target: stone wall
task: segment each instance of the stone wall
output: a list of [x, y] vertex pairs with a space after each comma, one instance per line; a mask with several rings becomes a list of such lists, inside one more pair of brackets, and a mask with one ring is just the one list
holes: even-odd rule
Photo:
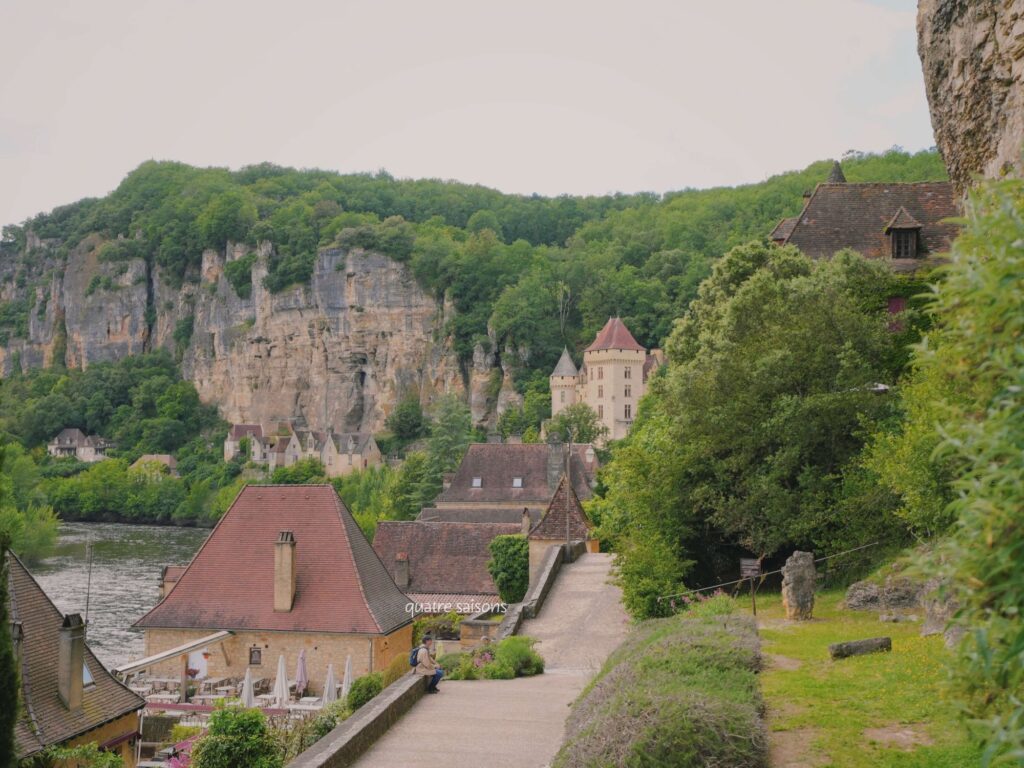
[[[272, 681], [276, 674], [278, 657], [284, 654], [289, 677], [294, 674], [300, 650], [305, 650], [310, 689], [314, 695], [320, 695], [329, 664], [333, 664], [339, 680], [344, 671], [347, 656], [351, 655], [353, 674], [359, 676], [386, 668], [396, 655], [408, 655], [412, 645], [412, 625], [408, 624], [386, 637], [376, 637], [320, 633], [238, 632], [209, 648], [208, 673], [210, 677], [242, 677], [249, 666], [249, 648], [261, 648], [261, 665], [251, 667], [254, 678], [264, 677]], [[210, 631], [202, 630], [151, 629], [145, 631], [145, 655], [150, 656], [208, 635]], [[177, 677], [180, 673], [179, 660], [169, 660], [151, 669], [150, 673], [158, 676]]]
[[975, 174], [993, 178], [1009, 173], [1019, 174], [1024, 125], [1024, 0], [920, 0], [917, 25], [919, 54], [921, 59], [936, 140], [952, 179], [961, 192], [971, 184]]

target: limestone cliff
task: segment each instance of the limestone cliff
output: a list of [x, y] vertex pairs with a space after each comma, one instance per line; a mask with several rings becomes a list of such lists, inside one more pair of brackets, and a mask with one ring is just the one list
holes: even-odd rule
[[920, 0], [917, 25], [919, 54], [922, 62], [936, 141], [955, 184], [962, 192], [978, 174], [991, 178], [1011, 173], [1019, 175], [1024, 132], [1024, 0]]
[[470, 403], [476, 424], [492, 423], [500, 407], [516, 400], [509, 375], [495, 355], [479, 349], [471, 364], [461, 366], [442, 333], [451, 308], [423, 292], [404, 264], [364, 249], [324, 249], [318, 254], [311, 283], [272, 294], [263, 285], [272, 244], [261, 243], [252, 271], [251, 296], [242, 299], [225, 276], [225, 263], [245, 256], [252, 248], [229, 244], [224, 252], [205, 251], [198, 281], [176, 285], [143, 259], [104, 262], [99, 237], [89, 237], [61, 258], [53, 245], [33, 239], [24, 255], [0, 260], [0, 300], [21, 302], [28, 317], [27, 329], [11, 332], [0, 350], [0, 368], [5, 376], [15, 368], [42, 367], [63, 356], [69, 368], [164, 348], [179, 356], [184, 377], [192, 379], [203, 401], [217, 404], [227, 421], [272, 423], [290, 419], [314, 428], [331, 427], [339, 431], [379, 431], [392, 407], [408, 393], [418, 393], [425, 405], [439, 393], [456, 392]]

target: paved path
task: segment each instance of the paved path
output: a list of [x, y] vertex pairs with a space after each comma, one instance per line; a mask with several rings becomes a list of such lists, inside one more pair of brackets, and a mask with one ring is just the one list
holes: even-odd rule
[[521, 633], [539, 639], [538, 649], [547, 661], [544, 675], [505, 681], [442, 681], [442, 694], [425, 697], [355, 764], [359, 768], [436, 768], [439, 764], [461, 766], [485, 765], [489, 768], [541, 768], [548, 765], [560, 746], [569, 706], [627, 632], [629, 622], [621, 606], [619, 589], [608, 583], [612, 556], [604, 554], [587, 554], [562, 570], [538, 618], [524, 623]]

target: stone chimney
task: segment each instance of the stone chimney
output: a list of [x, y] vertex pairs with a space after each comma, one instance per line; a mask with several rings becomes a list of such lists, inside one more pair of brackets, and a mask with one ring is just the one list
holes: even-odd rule
[[69, 614], [64, 617], [59, 634], [58, 669], [58, 693], [63, 704], [71, 711], [79, 710], [82, 705], [84, 682], [85, 625], [80, 614]]
[[531, 519], [528, 508], [524, 507], [521, 520], [521, 533], [525, 536], [529, 534], [531, 527]]
[[447, 472], [442, 474], [442, 490], [448, 490], [452, 484], [455, 474], [454, 472]]
[[492, 444], [498, 444], [502, 443], [502, 437], [499, 433], [495, 432], [491, 432], [487, 434], [486, 439], [487, 443]]
[[275, 544], [274, 567], [274, 612], [288, 612], [292, 610], [296, 588], [296, 571], [295, 550], [296, 542], [292, 531], [280, 531], [279, 537]]
[[409, 585], [409, 563], [407, 553], [400, 552], [396, 554], [395, 563], [395, 581], [397, 586], [401, 589], [406, 589]]
[[552, 493], [557, 487], [560, 479], [565, 469], [565, 457], [566, 447], [556, 436], [552, 436], [548, 441], [547, 481]]

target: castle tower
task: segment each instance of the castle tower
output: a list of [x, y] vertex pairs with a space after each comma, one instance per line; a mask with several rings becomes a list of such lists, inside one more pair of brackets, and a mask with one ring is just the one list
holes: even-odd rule
[[636, 415], [638, 401], [645, 393], [649, 366], [647, 350], [637, 342], [620, 318], [611, 317], [584, 354], [584, 364], [587, 374], [579, 388], [578, 397], [593, 408], [600, 420], [608, 429], [608, 439], [617, 440], [626, 437]]
[[567, 407], [577, 402], [577, 387], [579, 379], [577, 368], [565, 347], [561, 356], [555, 368], [549, 378], [552, 403], [552, 416], [556, 415]]

